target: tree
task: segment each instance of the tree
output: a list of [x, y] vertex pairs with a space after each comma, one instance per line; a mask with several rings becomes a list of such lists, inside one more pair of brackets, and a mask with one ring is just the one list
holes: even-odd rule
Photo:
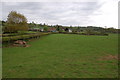
[[86, 31], [87, 35], [93, 34], [91, 33], [93, 32], [91, 28], [87, 28]]
[[67, 28], [65, 28], [65, 30], [67, 33], [69, 29]]
[[112, 33], [117, 33], [117, 30], [115, 28], [111, 27], [107, 29], [107, 32]]
[[44, 27], [44, 31], [48, 31], [48, 28], [45, 24]]
[[58, 23], [55, 27], [57, 31], [62, 32], [63, 30], [62, 29], [62, 25], [58, 25]]
[[13, 32], [24, 31], [28, 30], [28, 26], [26, 17], [25, 16], [21, 14], [16, 12], [17, 11], [11, 11], [8, 16], [7, 21], [6, 27], [5, 28], [5, 32], [11, 32], [9, 33]]

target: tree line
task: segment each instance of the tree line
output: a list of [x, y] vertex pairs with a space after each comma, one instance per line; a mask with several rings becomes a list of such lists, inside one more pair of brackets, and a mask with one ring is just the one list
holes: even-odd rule
[[58, 24], [56, 25], [49, 25], [44, 23], [42, 24], [43, 23], [37, 24], [34, 22], [29, 23], [27, 22], [27, 18], [22, 14], [18, 13], [15, 11], [11, 11], [8, 15], [7, 21], [0, 21], [0, 25], [2, 26], [2, 29], [4, 33], [17, 33], [19, 31], [28, 31], [30, 29], [39, 28], [37, 29], [42, 28], [46, 31], [49, 29], [47, 28], [53, 27], [57, 30], [55, 31], [62, 32], [63, 30], [66, 31], [69, 29], [70, 29], [74, 32], [79, 32], [86, 31], [90, 33], [90, 32], [95, 31], [99, 31], [103, 33], [106, 33], [104, 32], [109, 33], [120, 33], [120, 29], [116, 29], [112, 27], [110, 28], [97, 27], [93, 26], [81, 27], [83, 26], [69, 26], [71, 27], [59, 25]]

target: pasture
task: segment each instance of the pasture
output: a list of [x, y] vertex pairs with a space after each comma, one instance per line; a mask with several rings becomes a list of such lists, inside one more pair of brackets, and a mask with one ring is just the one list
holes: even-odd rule
[[3, 64], [3, 78], [117, 78], [118, 76], [118, 35], [116, 34], [111, 34], [108, 36], [89, 36], [85, 35], [65, 34], [50, 34], [52, 35], [42, 36], [41, 38], [31, 41], [30, 41], [27, 43], [31, 46], [29, 47], [23, 48], [25, 47], [10, 47], [4, 48], [2, 49], [3, 53], [2, 52]]

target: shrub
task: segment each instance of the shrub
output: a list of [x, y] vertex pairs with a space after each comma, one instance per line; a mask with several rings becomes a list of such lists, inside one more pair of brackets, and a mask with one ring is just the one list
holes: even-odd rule
[[2, 41], [10, 41], [10, 37], [2, 37]]
[[47, 35], [51, 33], [37, 33], [35, 34], [30, 34], [22, 35], [12, 36], [2, 37], [2, 41], [4, 42], [5, 41], [16, 40], [21, 39], [25, 39], [37, 37]]
[[11, 35], [10, 40], [14, 40], [21, 39], [23, 37], [19, 36], [12, 36]]

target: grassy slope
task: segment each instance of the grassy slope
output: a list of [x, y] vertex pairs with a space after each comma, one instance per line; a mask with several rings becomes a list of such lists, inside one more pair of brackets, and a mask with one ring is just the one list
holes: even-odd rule
[[99, 61], [100, 57], [108, 55], [108, 54], [117, 55], [117, 47], [118, 49], [117, 42], [117, 35], [103, 36], [90, 36], [66, 34], [53, 34], [51, 35], [45, 36], [35, 41], [30, 42], [31, 47], [25, 48], [18, 47], [12, 48], [4, 48], [3, 51], [3, 77], [22, 78], [43, 78], [45, 77], [50, 78], [54, 78], [58, 77], [62, 78], [66, 77], [67, 78], [73, 78], [77, 77], [84, 78], [93, 78], [98, 77], [102, 78], [102, 77], [106, 78], [110, 78], [117, 77], [117, 68], [118, 70], [117, 64], [117, 60], [100, 60]]

